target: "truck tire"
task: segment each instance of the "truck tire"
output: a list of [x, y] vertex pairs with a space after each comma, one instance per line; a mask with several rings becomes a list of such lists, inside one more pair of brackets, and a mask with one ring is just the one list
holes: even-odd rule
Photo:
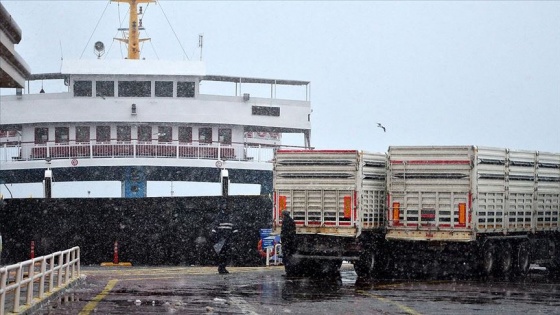
[[482, 276], [491, 276], [495, 268], [496, 258], [496, 253], [495, 246], [493, 242], [486, 242], [486, 243], [483, 247], [481, 255], [481, 263], [480, 261], [481, 269], [480, 267]]
[[354, 262], [354, 267], [355, 271], [359, 278], [371, 278], [374, 274], [377, 267], [377, 259], [375, 254], [373, 250], [370, 250], [363, 252], [358, 261]]
[[520, 243], [515, 247], [514, 264], [514, 276], [523, 278], [528, 274], [530, 265], [530, 256], [529, 241], [524, 241]]
[[507, 278], [512, 270], [513, 263], [512, 244], [507, 240], [499, 244], [501, 245], [498, 252], [498, 262], [496, 270], [500, 276]]
[[548, 252], [550, 263], [546, 265], [546, 267], [550, 276], [554, 279], [556, 279], [560, 278], [560, 254], [558, 253], [558, 249], [560, 246], [560, 240], [557, 238], [549, 241]]

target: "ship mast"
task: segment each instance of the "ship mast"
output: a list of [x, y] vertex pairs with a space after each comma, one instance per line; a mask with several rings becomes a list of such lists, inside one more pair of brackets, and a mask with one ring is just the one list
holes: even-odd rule
[[[139, 39], [139, 32], [142, 27], [141, 23], [142, 22], [138, 23], [138, 18], [139, 14], [138, 10], [138, 4], [155, 2], [155, 0], [111, 0], [114, 2], [119, 2], [128, 3], [130, 7], [129, 23], [128, 34], [128, 38], [119, 38], [115, 38], [115, 39], [125, 43], [128, 45], [128, 59], [140, 59], [140, 53], [139, 44], [140, 42], [150, 40], [149, 38]], [[141, 9], [140, 14], [142, 14]]]

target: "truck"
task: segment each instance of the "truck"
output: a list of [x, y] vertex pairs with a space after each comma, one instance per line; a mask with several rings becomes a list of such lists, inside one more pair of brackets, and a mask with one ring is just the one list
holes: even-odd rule
[[386, 252], [389, 268], [395, 268], [415, 270], [427, 266], [434, 268], [450, 265], [457, 266], [459, 272], [473, 272], [485, 276], [522, 276], [527, 274], [531, 264], [538, 264], [557, 274], [560, 264], [560, 154], [499, 148], [469, 146], [392, 146], [388, 148], [387, 199], [388, 208], [385, 237], [391, 251]]
[[376, 270], [379, 248], [384, 241], [384, 230], [386, 223], [386, 174], [387, 158], [385, 153], [374, 153], [355, 150], [276, 150], [273, 166], [273, 234], [281, 234], [282, 212], [288, 210], [296, 226], [295, 247], [289, 257], [284, 257], [286, 272], [288, 276], [299, 276], [317, 272], [330, 273], [339, 269], [343, 261], [352, 262], [359, 276], [372, 276]]

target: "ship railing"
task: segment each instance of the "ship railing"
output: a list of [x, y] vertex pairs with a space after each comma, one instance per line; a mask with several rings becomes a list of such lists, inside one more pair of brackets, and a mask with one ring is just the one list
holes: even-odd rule
[[37, 303], [40, 303], [45, 297], [65, 288], [73, 283], [81, 277], [80, 264], [80, 247], [74, 247], [63, 251], [59, 251], [48, 255], [35, 258], [0, 268], [0, 314], [16, 313], [20, 313], [24, 312]]
[[150, 143], [134, 141], [123, 141], [114, 143], [49, 143], [45, 144], [23, 143], [19, 145], [3, 145], [0, 149], [0, 160], [4, 162], [29, 161], [51, 159], [78, 159], [111, 158], [163, 158], [227, 160], [261, 162], [265, 163], [271, 162], [274, 156], [274, 150], [279, 147], [242, 143], [223, 144], [219, 143]]

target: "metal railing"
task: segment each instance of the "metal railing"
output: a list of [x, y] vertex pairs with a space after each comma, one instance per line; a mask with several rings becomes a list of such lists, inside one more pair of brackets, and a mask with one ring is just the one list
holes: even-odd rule
[[80, 278], [80, 250], [78, 246], [67, 250], [57, 252], [0, 268], [0, 315], [4, 315], [6, 311], [6, 307], [11, 306], [11, 312], [15, 313], [19, 313], [39, 302], [48, 294], [55, 292], [65, 287]]
[[215, 144], [204, 144], [194, 143], [190, 144], [162, 143], [155, 144], [133, 141], [131, 142], [107, 143], [77, 143], [69, 144], [49, 143], [45, 144], [23, 143], [16, 145], [5, 145], [0, 148], [0, 161], [7, 162], [29, 161], [51, 159], [63, 159], [124, 158], [165, 158], [188, 159], [211, 159], [259, 162], [268, 163], [273, 159], [275, 147], [257, 145], [239, 144], [224, 145], [219, 143]]
[[281, 243], [278, 243], [274, 245], [274, 255], [272, 255], [273, 250], [271, 247], [267, 247], [266, 250], [266, 266], [270, 266], [270, 259], [274, 260], [273, 265], [278, 265], [283, 262], [282, 261], [282, 257], [279, 256], [283, 256]]

